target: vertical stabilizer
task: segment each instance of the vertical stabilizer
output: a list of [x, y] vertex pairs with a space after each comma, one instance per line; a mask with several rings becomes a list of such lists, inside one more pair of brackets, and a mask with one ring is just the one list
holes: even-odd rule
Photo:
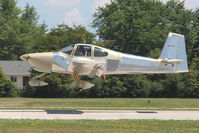
[[175, 65], [175, 72], [188, 72], [187, 58], [186, 54], [185, 41], [184, 36], [179, 34], [173, 33], [169, 33], [169, 34], [163, 48], [163, 50], [160, 56], [160, 59], [162, 59], [168, 62], [174, 63]]

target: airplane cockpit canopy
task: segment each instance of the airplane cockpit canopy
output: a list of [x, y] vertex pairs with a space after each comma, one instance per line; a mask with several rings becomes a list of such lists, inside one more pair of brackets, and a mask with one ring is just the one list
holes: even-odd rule
[[60, 50], [62, 52], [66, 54], [71, 55], [72, 51], [74, 54], [74, 56], [78, 56], [91, 57], [91, 55], [92, 52], [95, 54], [93, 55], [92, 56], [97, 57], [104, 57], [108, 56], [108, 52], [104, 50], [104, 49], [97, 46], [95, 46], [84, 44], [72, 44], [70, 45], [69, 45], [66, 47]]
[[108, 56], [108, 52], [107, 52], [100, 48], [96, 47], [94, 49], [94, 57], [103, 57]]
[[61, 52], [63, 52], [69, 55], [71, 55], [72, 52], [75, 45], [76, 44], [72, 44], [68, 46], [62, 49], [61, 48]]

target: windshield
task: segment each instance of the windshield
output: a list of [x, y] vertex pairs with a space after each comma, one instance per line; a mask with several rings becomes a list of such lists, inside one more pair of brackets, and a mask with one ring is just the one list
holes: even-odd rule
[[72, 44], [68, 46], [62, 49], [61, 48], [61, 52], [63, 52], [69, 55], [71, 55], [73, 49], [75, 45], [76, 44]]

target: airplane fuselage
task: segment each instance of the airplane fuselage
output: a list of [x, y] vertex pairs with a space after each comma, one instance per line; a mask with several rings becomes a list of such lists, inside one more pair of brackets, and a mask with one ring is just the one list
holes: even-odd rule
[[[72, 57], [61, 52], [49, 52], [47, 53], [38, 53], [38, 57], [37, 58], [37, 53], [33, 55], [29, 55], [32, 59], [28, 62], [33, 65], [37, 71], [44, 72], [52, 72], [65, 73], [72, 74], [73, 72], [74, 61], [77, 62], [83, 62], [87, 65], [83, 67], [88, 67], [88, 68], [92, 66], [92, 62], [103, 62], [105, 65], [101, 68], [104, 72], [104, 74], [135, 74], [156, 73], [171, 73], [175, 72], [175, 64], [167, 63], [163, 63], [158, 60], [159, 59], [155, 59], [139, 56], [122, 53], [116, 52], [114, 56], [118, 58], [116, 59], [110, 59], [94, 58], [76, 57]], [[87, 75], [91, 72], [84, 70], [83, 72], [79, 72], [79, 75]], [[39, 57], [41, 56], [44, 58]]]

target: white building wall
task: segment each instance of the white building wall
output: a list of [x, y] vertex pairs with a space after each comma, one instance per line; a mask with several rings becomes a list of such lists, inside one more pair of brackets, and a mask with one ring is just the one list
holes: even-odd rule
[[15, 82], [14, 82], [16, 86], [22, 89], [23, 89], [23, 76], [17, 75], [8, 75], [6, 77], [11, 80], [11, 77], [14, 76], [12, 77], [17, 77], [17, 81]]
[[23, 89], [23, 76], [17, 76], [17, 82], [15, 83], [16, 85], [17, 86], [22, 89]]

